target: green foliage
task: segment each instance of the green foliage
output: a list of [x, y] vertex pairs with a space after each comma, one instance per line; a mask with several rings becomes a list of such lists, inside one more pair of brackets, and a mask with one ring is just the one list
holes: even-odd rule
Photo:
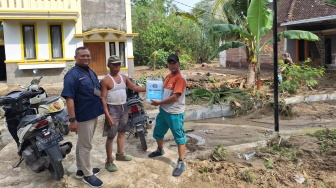
[[[156, 68], [160, 69], [168, 67], [167, 66], [167, 59], [170, 53], [168, 52], [163, 51], [163, 49], [159, 49], [159, 50], [152, 53], [150, 57], [150, 60], [147, 65], [152, 69], [155, 70]], [[184, 70], [188, 69], [191, 65], [192, 60], [190, 56], [186, 54], [183, 54], [179, 56], [180, 66], [180, 70]]]
[[[153, 52], [161, 50], [168, 53], [175, 53], [179, 55], [185, 54], [191, 57], [192, 61], [200, 61], [207, 60], [210, 54], [213, 49], [210, 44], [210, 40], [205, 39], [208, 34], [204, 33], [204, 28], [192, 21], [180, 17], [174, 14], [180, 10], [169, 0], [132, 0], [132, 26], [135, 33], [139, 33], [139, 36], [134, 38], [134, 47], [135, 65], [146, 65], [151, 61], [150, 57]], [[182, 68], [187, 67], [185, 62], [181, 61]], [[198, 21], [202, 22], [202, 18]]]
[[284, 64], [279, 65], [285, 67], [285, 69], [282, 73], [283, 79], [284, 81], [279, 85], [282, 90], [287, 91], [290, 93], [295, 93], [296, 90], [301, 89], [305, 89], [308, 87], [313, 87], [317, 85], [318, 84], [317, 79], [318, 78], [322, 77], [324, 74], [325, 70], [323, 67], [319, 68], [315, 68], [305, 65], [300, 65], [302, 66], [295, 65], [291, 66]]
[[[145, 76], [141, 76], [138, 80], [135, 80], [135, 83], [141, 86], [146, 86], [147, 76], [143, 75]], [[161, 78], [163, 81], [164, 77], [163, 74], [161, 72], [157, 72], [156, 74], [149, 76], [154, 79]]]
[[242, 179], [247, 182], [251, 183], [255, 182], [256, 178], [255, 175], [251, 170], [247, 169], [245, 171], [241, 172]]
[[137, 84], [141, 86], [146, 86], [146, 81], [147, 77], [146, 76], [142, 76], [137, 80], [136, 79], [135, 84]]
[[167, 67], [167, 57], [169, 56], [169, 52], [165, 52], [163, 49], [159, 49], [159, 50], [152, 53], [150, 57], [150, 60], [147, 65], [151, 68], [155, 70], [156, 68], [161, 69]]
[[179, 56], [180, 66], [180, 70], [187, 70], [192, 64], [192, 59], [189, 55], [185, 54], [183, 54]]
[[336, 1], [334, 0], [322, 0], [323, 2], [328, 3], [334, 5], [336, 5]]
[[275, 154], [276, 154], [280, 157], [284, 157], [289, 159], [293, 161], [297, 159], [298, 155], [296, 150], [290, 146], [285, 146], [280, 144], [276, 144], [272, 147]]
[[273, 163], [271, 161], [267, 160], [265, 160], [264, 165], [267, 169], [273, 169], [274, 167]]
[[225, 157], [228, 153], [227, 149], [223, 146], [221, 145], [217, 145], [214, 149], [212, 153], [212, 157], [217, 161], [221, 161], [224, 160]]
[[320, 130], [313, 133], [307, 134], [310, 136], [315, 137], [320, 141], [323, 143], [320, 145], [320, 149], [322, 153], [328, 151], [330, 149], [335, 148], [336, 144], [336, 129], [331, 129], [325, 128], [327, 129]]
[[205, 99], [208, 100], [207, 105], [220, 104], [229, 103], [235, 101], [243, 101], [247, 99], [248, 99], [246, 92], [242, 90], [229, 88], [224, 85], [223, 85], [217, 90], [213, 89], [209, 90], [201, 88], [196, 88], [191, 90], [187, 95], [191, 95], [192, 99], [196, 101], [201, 99]]
[[[248, 73], [254, 75], [248, 76], [247, 85], [255, 84], [254, 79], [256, 74], [259, 81], [261, 72], [260, 65], [261, 52], [271, 40], [268, 40], [262, 44], [262, 37], [266, 36], [272, 29], [273, 17], [273, 12], [267, 7], [268, 1], [266, 0], [252, 0], [248, 1], [234, 0], [216, 0], [216, 9], [220, 4], [226, 14], [227, 22], [219, 24], [214, 24], [211, 30], [214, 36], [220, 37], [221, 40], [229, 40], [225, 42], [235, 42], [237, 45], [226, 45], [226, 43], [216, 49], [211, 56], [212, 59], [217, 56], [220, 52], [229, 48], [237, 48], [244, 44], [246, 45], [245, 49], [248, 63], [257, 67], [257, 72], [252, 71]], [[279, 38], [282, 37], [293, 39], [309, 40], [313, 41], [318, 40], [317, 36], [311, 32], [295, 30], [296, 31], [285, 31], [278, 34]], [[232, 35], [229, 34], [239, 34], [237, 40], [239, 41], [232, 41]], [[229, 15], [235, 15], [234, 19]], [[248, 7], [247, 12], [246, 7]]]
[[209, 81], [209, 82], [214, 83], [216, 83], [216, 79], [212, 76], [210, 76], [208, 77]]
[[213, 170], [213, 167], [206, 167], [208, 166], [200, 168], [199, 172], [203, 174], [213, 172], [214, 168]]

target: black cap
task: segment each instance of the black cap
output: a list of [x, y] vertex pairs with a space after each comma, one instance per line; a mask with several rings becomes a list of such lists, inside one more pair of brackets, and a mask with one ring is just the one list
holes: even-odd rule
[[173, 54], [169, 55], [169, 56], [167, 60], [167, 62], [172, 61], [179, 62], [179, 58], [176, 54]]

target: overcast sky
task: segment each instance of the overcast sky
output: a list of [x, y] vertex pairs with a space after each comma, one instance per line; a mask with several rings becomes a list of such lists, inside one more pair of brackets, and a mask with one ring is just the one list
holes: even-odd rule
[[[180, 9], [186, 12], [188, 12], [194, 7], [196, 6], [194, 5], [202, 0], [174, 0], [174, 2], [178, 7]], [[183, 3], [183, 4], [178, 3], [176, 2], [179, 2]], [[185, 4], [186, 5], [182, 5], [184, 4]], [[189, 6], [184, 6], [187, 5]]]
[[[202, 0], [174, 0], [173, 2], [182, 10], [186, 12], [188, 12], [193, 8], [191, 7], [195, 7], [195, 4], [201, 1]], [[267, 1], [271, 2], [274, 0], [269, 0]], [[184, 6], [186, 5], [187, 5], [189, 6]], [[180, 3], [178, 3], [179, 1]], [[182, 3], [183, 3], [182, 5], [181, 3]], [[184, 5], [183, 4], [186, 4]]]

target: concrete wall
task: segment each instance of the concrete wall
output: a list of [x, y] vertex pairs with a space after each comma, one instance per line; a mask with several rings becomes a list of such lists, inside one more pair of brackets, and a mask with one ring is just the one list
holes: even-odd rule
[[104, 29], [108, 28], [122, 31], [126, 31], [126, 17], [125, 0], [82, 0], [81, 6], [82, 10], [82, 16], [83, 24], [82, 28], [84, 32], [85, 31], [96, 29]]
[[320, 39], [320, 40], [316, 42], [316, 45], [321, 57], [322, 58], [318, 59], [318, 64], [321, 65], [325, 65], [325, 37], [321, 34], [317, 34], [317, 35]]
[[[244, 47], [241, 47], [241, 49], [236, 48], [227, 50], [227, 64], [228, 68], [230, 66], [237, 67], [241, 61], [243, 67], [247, 67], [246, 57], [246, 53]], [[269, 44], [264, 52], [262, 52], [261, 57], [261, 66], [265, 64], [265, 67], [270, 67], [274, 60], [273, 59], [273, 43]], [[278, 44], [278, 48], [279, 58], [281, 58], [281, 53], [282, 55], [285, 50], [285, 40], [281, 40]], [[262, 38], [261, 44], [262, 44], [268, 39], [269, 39], [273, 37], [273, 33], [271, 31], [270, 33]], [[283, 27], [278, 27], [278, 32], [282, 32], [286, 29]]]
[[42, 76], [44, 77], [41, 82], [42, 83], [58, 83], [63, 81], [64, 76], [69, 69], [74, 65], [74, 62], [67, 62], [65, 68], [43, 69], [39, 69], [39, 74], [35, 75], [34, 76], [33, 69], [29, 69], [23, 70], [18, 69], [18, 65], [13, 63], [9, 64], [8, 63], [6, 67], [7, 75], [7, 84], [10, 85], [25, 85], [29, 84], [32, 79], [35, 78]]

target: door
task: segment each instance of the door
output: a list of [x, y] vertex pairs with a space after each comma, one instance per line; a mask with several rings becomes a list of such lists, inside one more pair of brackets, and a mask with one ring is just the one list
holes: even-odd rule
[[90, 51], [91, 55], [91, 59], [90, 68], [98, 75], [105, 75], [107, 74], [106, 59], [105, 43], [103, 42], [92, 42], [88, 43], [84, 43], [84, 46], [88, 48]]
[[1, 46], [0, 47], [0, 81], [5, 81], [6, 79], [6, 64], [4, 62], [6, 58], [5, 57], [5, 49], [3, 45]]
[[332, 62], [332, 58], [331, 53], [332, 55], [331, 50], [331, 39], [329, 38], [325, 38], [325, 63], [327, 64], [331, 64]]

